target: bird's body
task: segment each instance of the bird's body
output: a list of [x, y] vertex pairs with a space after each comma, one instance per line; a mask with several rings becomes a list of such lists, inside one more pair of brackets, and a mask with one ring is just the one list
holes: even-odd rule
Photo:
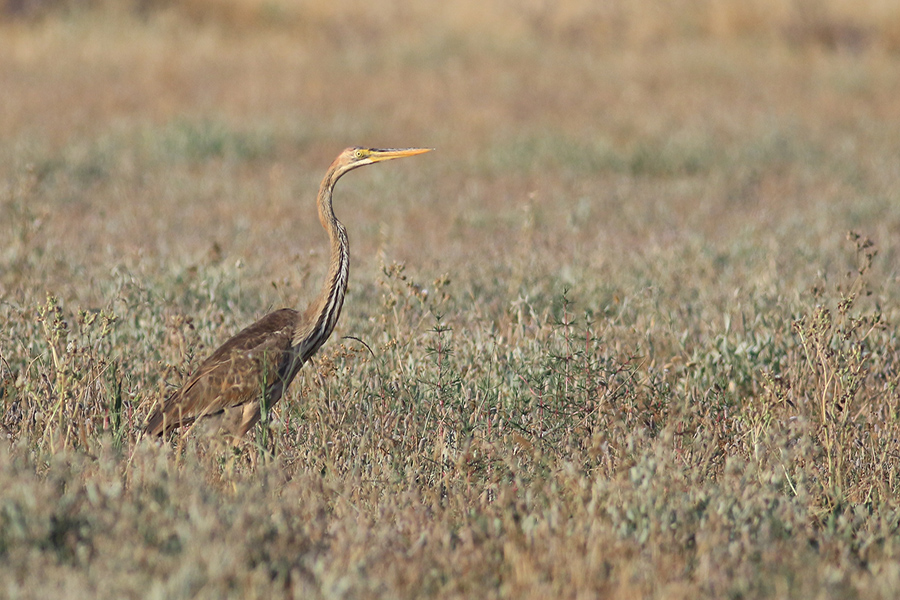
[[331, 244], [331, 256], [329, 272], [322, 290], [318, 297], [302, 312], [286, 308], [268, 314], [227, 341], [202, 363], [181, 389], [167, 398], [163, 404], [149, 419], [146, 428], [147, 435], [158, 436], [174, 429], [207, 420], [215, 429], [231, 434], [236, 443], [259, 419], [264, 407], [271, 407], [280, 399], [303, 364], [318, 350], [331, 334], [341, 313], [349, 275], [349, 244], [345, 228], [335, 217], [332, 207], [332, 194], [335, 183], [345, 173], [362, 165], [423, 153], [428, 149], [383, 150], [358, 148], [348, 148], [333, 162], [321, 184], [317, 200], [320, 221], [328, 234]]

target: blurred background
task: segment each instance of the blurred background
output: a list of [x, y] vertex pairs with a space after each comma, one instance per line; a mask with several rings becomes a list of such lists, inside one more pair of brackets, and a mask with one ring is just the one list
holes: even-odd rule
[[346, 145], [436, 147], [438, 152], [347, 184], [337, 210], [350, 218], [357, 257], [385, 251], [398, 260], [449, 262], [469, 268], [501, 258], [596, 265], [622, 247], [669, 246], [674, 239], [729, 240], [737, 233], [768, 232], [760, 243], [804, 242], [808, 251], [831, 239], [830, 230], [865, 225], [896, 237], [897, 212], [886, 199], [896, 192], [900, 98], [900, 6], [888, 0], [727, 0], [455, 2], [228, 0], [3, 0], [0, 11], [0, 176], [5, 186], [42, 191], [22, 204], [6, 197], [21, 245], [5, 249], [25, 261], [35, 243], [42, 248], [42, 265], [31, 264], [29, 278], [52, 278], [74, 259], [82, 270], [146, 253], [196, 261], [210, 253], [268, 263], [266, 276], [287, 271], [286, 259], [320, 248], [311, 203], [319, 178], [333, 156]]

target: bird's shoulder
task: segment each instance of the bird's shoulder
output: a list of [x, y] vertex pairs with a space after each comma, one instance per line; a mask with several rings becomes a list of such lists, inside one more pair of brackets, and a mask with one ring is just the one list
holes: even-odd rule
[[259, 379], [269, 380], [282, 370], [282, 363], [290, 358], [289, 352], [298, 311], [290, 309], [281, 309], [265, 316], [228, 340], [201, 364], [179, 392], [174, 395], [171, 401], [182, 403], [184, 408], [192, 412], [202, 410], [200, 405], [211, 404], [203, 407], [207, 413], [229, 406], [241, 404], [267, 384]]
[[213, 363], [236, 352], [246, 352], [264, 348], [268, 348], [284, 346], [285, 350], [289, 345], [299, 316], [297, 311], [289, 308], [284, 308], [270, 313], [245, 328], [222, 344], [205, 362]]

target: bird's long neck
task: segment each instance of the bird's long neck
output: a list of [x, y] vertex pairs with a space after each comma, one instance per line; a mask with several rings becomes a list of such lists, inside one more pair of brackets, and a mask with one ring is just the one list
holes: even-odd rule
[[320, 348], [332, 333], [341, 312], [349, 278], [349, 242], [345, 228], [334, 215], [332, 204], [333, 189], [337, 181], [345, 171], [340, 170], [336, 162], [331, 167], [322, 182], [317, 199], [317, 204], [320, 221], [329, 236], [330, 244], [330, 264], [328, 274], [320, 294], [308, 307], [294, 332], [292, 345], [297, 348], [299, 358], [303, 363]]

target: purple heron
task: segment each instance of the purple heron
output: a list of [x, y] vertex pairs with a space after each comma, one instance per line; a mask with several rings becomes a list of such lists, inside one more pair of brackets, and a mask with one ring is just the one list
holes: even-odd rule
[[330, 265], [324, 285], [318, 297], [303, 311], [285, 308], [270, 313], [229, 339], [202, 363], [182, 387], [167, 398], [148, 420], [145, 432], [151, 436], [160, 436], [175, 429], [205, 420], [217, 430], [231, 434], [235, 443], [259, 421], [262, 410], [270, 408], [280, 399], [300, 368], [321, 347], [331, 334], [341, 313], [349, 276], [349, 244], [345, 227], [335, 216], [332, 205], [333, 190], [338, 179], [351, 170], [365, 165], [428, 152], [426, 148], [392, 149], [373, 149], [354, 147], [344, 150], [330, 166], [320, 186], [317, 198], [319, 219], [330, 240]]

